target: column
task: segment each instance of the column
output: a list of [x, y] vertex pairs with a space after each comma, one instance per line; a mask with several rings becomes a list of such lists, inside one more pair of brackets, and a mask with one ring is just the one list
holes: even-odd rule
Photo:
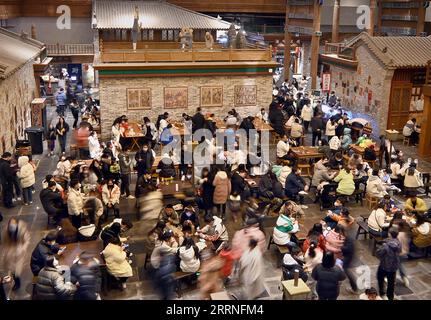
[[285, 82], [289, 81], [290, 79], [290, 73], [291, 57], [290, 50], [291, 36], [288, 30], [289, 22], [289, 17], [290, 7], [289, 0], [286, 0], [285, 22], [285, 30], [284, 40], [285, 44], [284, 49], [284, 78]]
[[423, 1], [418, 4], [419, 5], [418, 12], [418, 18], [416, 30], [416, 35], [418, 36], [424, 31], [425, 17], [426, 12]]
[[311, 77], [312, 81], [311, 85], [311, 89], [316, 89], [317, 80], [318, 62], [319, 52], [320, 40], [320, 36], [316, 35], [316, 32], [320, 32], [321, 16], [321, 6], [319, 2], [320, 1], [316, 1], [314, 5], [314, 12], [313, 29], [313, 33], [311, 43]]
[[418, 155], [422, 157], [431, 157], [431, 85], [427, 85], [423, 87], [424, 99], [424, 106], [421, 125], [421, 130], [418, 149]]
[[340, 10], [340, 0], [335, 0], [333, 10], [332, 30], [332, 43], [338, 43], [339, 41], [339, 30]]
[[370, 0], [370, 24], [368, 29], [367, 30], [368, 34], [371, 36], [375, 35], [374, 34], [375, 15], [376, 1], [376, 0]]

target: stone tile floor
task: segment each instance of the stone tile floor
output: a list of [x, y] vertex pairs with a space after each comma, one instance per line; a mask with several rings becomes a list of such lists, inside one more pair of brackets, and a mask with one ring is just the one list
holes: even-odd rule
[[[2, 228], [10, 217], [16, 217], [27, 222], [31, 233], [31, 244], [25, 258], [29, 263], [32, 250], [47, 231], [47, 219], [38, 197], [41, 187], [41, 182], [46, 174], [54, 171], [58, 157], [49, 158], [45, 154], [37, 157], [41, 159], [37, 173], [33, 206], [24, 207], [19, 204], [13, 209], [0, 208], [5, 218]], [[129, 299], [144, 300], [159, 299], [150, 281], [149, 273], [143, 268], [145, 254], [142, 249], [142, 235], [137, 234], [131, 229], [130, 234], [131, 238], [130, 243], [134, 253], [133, 262], [134, 276], [129, 279], [127, 289], [123, 291], [113, 289], [106, 295], [101, 298], [105, 299]], [[396, 293], [399, 299], [406, 300], [431, 299], [431, 259], [419, 259], [406, 262], [406, 267], [410, 280], [410, 289], [405, 288], [399, 280], [396, 286]], [[264, 276], [267, 295], [261, 299], [277, 300], [282, 298], [282, 294], [279, 288], [281, 273], [281, 268], [276, 266], [278, 257], [274, 247], [264, 253], [265, 269]], [[369, 280], [365, 279], [365, 283], [371, 280], [371, 285], [377, 287], [376, 274], [378, 260], [370, 254], [372, 245], [370, 240], [357, 240], [356, 245], [356, 259], [355, 266], [358, 277], [365, 271], [369, 270]], [[30, 299], [32, 275], [28, 263], [22, 277], [22, 288], [14, 293], [8, 288], [10, 299]], [[306, 199], [306, 204], [310, 207], [306, 212], [304, 224], [311, 225], [321, 219], [325, 213], [320, 211], [317, 205], [312, 203], [312, 199]], [[131, 218], [138, 227], [140, 222], [136, 221], [134, 200], [123, 200], [121, 204], [121, 216]], [[200, 299], [199, 292], [195, 285], [184, 289], [183, 296], [179, 299], [190, 300]], [[349, 285], [347, 281], [343, 281], [339, 300], [345, 300], [358, 299], [356, 295], [349, 294], [345, 289]], [[351, 204], [349, 208], [355, 217], [361, 214], [368, 214], [370, 210], [357, 204]], [[416, 157], [416, 148], [404, 146], [396, 142], [396, 147], [402, 149], [407, 157]], [[241, 290], [235, 279], [225, 288], [241, 298]], [[419, 170], [431, 172], [431, 159], [419, 159]], [[230, 236], [241, 227], [240, 223], [234, 224], [230, 219], [227, 224]], [[72, 115], [68, 112], [67, 121], [71, 124]], [[431, 206], [431, 200], [427, 195], [424, 200]], [[53, 117], [54, 112], [52, 107], [49, 114], [49, 120]], [[269, 238], [271, 228], [267, 228], [267, 238]], [[307, 137], [305, 144], [309, 144], [310, 137]], [[397, 197], [400, 202], [404, 200]]]

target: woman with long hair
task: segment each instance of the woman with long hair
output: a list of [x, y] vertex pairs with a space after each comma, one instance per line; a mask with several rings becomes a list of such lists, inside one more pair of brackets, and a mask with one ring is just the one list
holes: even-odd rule
[[64, 153], [66, 149], [67, 133], [69, 130], [69, 126], [65, 120], [64, 117], [60, 116], [55, 128], [56, 128], [57, 136], [59, 140], [59, 143], [61, 148], [61, 152]]
[[193, 239], [189, 237], [186, 237], [180, 247], [178, 253], [180, 261], [180, 267], [181, 271], [186, 272], [197, 272], [200, 267], [200, 259], [199, 250], [195, 243]]

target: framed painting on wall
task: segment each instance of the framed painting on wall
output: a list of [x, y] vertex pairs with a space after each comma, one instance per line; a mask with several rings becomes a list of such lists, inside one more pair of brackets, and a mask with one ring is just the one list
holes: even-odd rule
[[234, 103], [235, 107], [256, 106], [257, 102], [257, 86], [255, 85], [238, 85], [234, 86]]
[[168, 109], [179, 108], [187, 109], [188, 105], [188, 87], [165, 87], [164, 90], [164, 108]]
[[127, 108], [128, 110], [132, 110], [151, 109], [151, 89], [149, 88], [140, 89], [136, 88], [128, 88], [127, 91]]
[[223, 105], [223, 87], [221, 86], [205, 86], [200, 88], [200, 106], [203, 107], [222, 107]]

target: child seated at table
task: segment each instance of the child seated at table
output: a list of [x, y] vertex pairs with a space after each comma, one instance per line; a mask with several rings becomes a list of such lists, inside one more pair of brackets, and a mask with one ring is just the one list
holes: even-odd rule
[[295, 270], [299, 271], [299, 278], [306, 282], [307, 282], [308, 278], [308, 274], [304, 271], [304, 258], [302, 252], [300, 248], [295, 246], [291, 249], [290, 253], [285, 254], [283, 258], [282, 265], [282, 281], [294, 279]]

